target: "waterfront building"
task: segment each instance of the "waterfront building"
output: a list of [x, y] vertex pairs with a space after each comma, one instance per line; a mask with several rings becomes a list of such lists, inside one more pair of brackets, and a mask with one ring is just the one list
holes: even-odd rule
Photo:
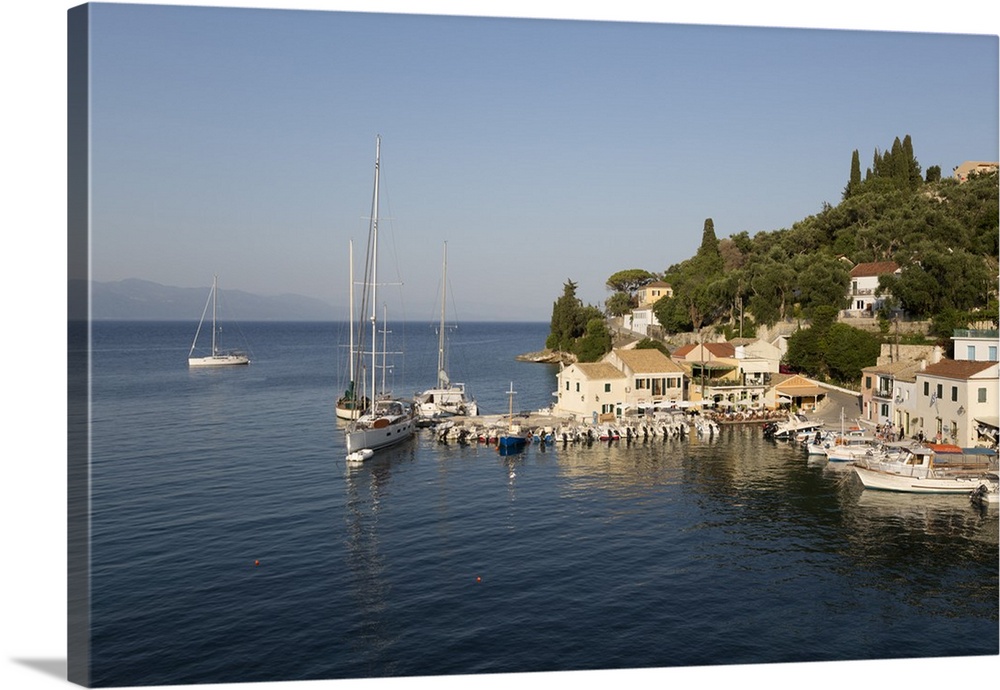
[[978, 445], [995, 445], [998, 422], [998, 387], [1000, 380], [997, 362], [944, 359], [916, 374], [917, 417], [913, 421], [915, 433], [922, 433], [925, 439], [967, 447]]
[[[731, 370], [722, 370], [721, 378], [707, 378], [700, 397], [717, 407], [725, 409], [759, 409], [767, 406], [767, 391], [773, 382], [773, 376], [779, 372], [782, 353], [777, 346], [756, 339], [733, 339], [727, 344], [733, 348], [731, 357], [726, 357], [730, 352], [728, 348], [708, 347], [709, 352], [717, 366], [736, 366]], [[696, 390], [695, 398], [699, 397], [696, 392], [701, 386], [700, 378], [692, 377], [691, 384]], [[696, 351], [692, 350], [689, 356], [701, 356]], [[700, 363], [692, 363], [692, 368], [700, 368]]]
[[628, 410], [674, 404], [683, 400], [685, 370], [657, 349], [614, 349], [603, 357], [601, 361], [593, 363], [575, 363], [562, 368], [557, 376], [556, 402], [554, 412], [559, 415], [569, 415], [581, 420], [589, 420], [595, 418], [619, 417]]
[[937, 345], [913, 345], [883, 344], [876, 365], [862, 369], [861, 390], [862, 418], [876, 424], [892, 423], [896, 429], [902, 428], [907, 436], [911, 436], [911, 419], [916, 416], [917, 407], [914, 395], [917, 373], [924, 370], [927, 365], [939, 362], [943, 357], [943, 350]]
[[[906, 381], [916, 382], [916, 373], [924, 368], [925, 362], [901, 361], [863, 368], [861, 393], [862, 407], [862, 418], [877, 424], [896, 423], [898, 417], [903, 411], [903, 404], [906, 400]], [[907, 428], [909, 424], [903, 423], [903, 429]]]
[[723, 342], [690, 344], [679, 347], [671, 353], [671, 359], [687, 371], [692, 381], [709, 381], [715, 379], [725, 380], [732, 383], [739, 382], [739, 364], [736, 360], [736, 349], [731, 343]]
[[794, 408], [806, 411], [815, 411], [819, 403], [826, 397], [827, 389], [815, 381], [798, 374], [790, 375], [783, 375], [775, 375], [776, 384], [768, 391], [768, 399], [773, 406], [788, 405]]

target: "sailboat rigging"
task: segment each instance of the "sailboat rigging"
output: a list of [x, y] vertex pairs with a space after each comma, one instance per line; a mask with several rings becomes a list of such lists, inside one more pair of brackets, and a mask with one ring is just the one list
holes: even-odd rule
[[361, 395], [358, 390], [359, 385], [356, 368], [355, 342], [354, 277], [353, 240], [349, 243], [349, 294], [350, 308], [349, 331], [349, 370], [348, 387], [337, 401], [335, 411], [337, 418], [347, 420], [356, 420], [367, 407], [370, 402], [368, 398]]
[[447, 243], [445, 243], [442, 276], [442, 294], [440, 320], [438, 328], [439, 341], [438, 345], [437, 378], [436, 386], [416, 395], [414, 400], [419, 417], [432, 423], [437, 418], [458, 415], [478, 416], [478, 406], [474, 399], [467, 395], [464, 383], [452, 383], [447, 371], [446, 354], [446, 326], [445, 321], [447, 285]]
[[[365, 291], [362, 305], [367, 304], [371, 311], [367, 327], [370, 331], [371, 341], [369, 376], [370, 382], [371, 406], [348, 426], [345, 437], [349, 460], [362, 460], [372, 455], [375, 450], [391, 446], [411, 438], [415, 430], [415, 419], [413, 407], [410, 402], [392, 397], [385, 387], [385, 330], [383, 330], [383, 373], [381, 389], [377, 385], [377, 339], [380, 331], [377, 319], [379, 182], [380, 178], [380, 137], [376, 137], [375, 176], [365, 275]], [[357, 358], [355, 371], [363, 370], [361, 359], [364, 351], [360, 347], [352, 354]]]
[[[217, 276], [213, 276], [213, 284], [196, 332], [189, 354], [188, 362], [190, 367], [236, 365], [249, 365], [249, 357], [246, 353], [239, 351], [222, 351], [219, 346], [219, 335], [222, 329], [217, 323], [218, 284]], [[212, 308], [212, 334], [211, 355], [195, 357], [194, 354], [202, 327], [210, 304]]]

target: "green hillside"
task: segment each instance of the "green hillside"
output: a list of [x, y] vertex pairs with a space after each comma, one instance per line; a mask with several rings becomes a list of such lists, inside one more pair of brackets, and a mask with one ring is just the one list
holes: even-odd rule
[[811, 318], [817, 307], [845, 308], [850, 269], [855, 263], [894, 261], [902, 268], [901, 276], [883, 278], [880, 286], [893, 295], [887, 307], [899, 309], [906, 317], [952, 323], [997, 319], [998, 237], [998, 185], [996, 173], [972, 177], [962, 184], [951, 178], [942, 179], [938, 168], [932, 167], [923, 178], [907, 137], [884, 153], [876, 152], [864, 178], [860, 178], [857, 151], [852, 155], [851, 174], [840, 202], [794, 224], [791, 228], [759, 233], [751, 237], [744, 232], [716, 241], [710, 218], [706, 221], [702, 244], [695, 256], [667, 269], [661, 278], [672, 285], [675, 297], [658, 302], [654, 311], [668, 332], [688, 331], [706, 325], [735, 324], [741, 304], [757, 323], [770, 325], [790, 317]]
[[[964, 182], [942, 177], [938, 165], [922, 171], [908, 135], [885, 151], [874, 151], [870, 165], [862, 175], [859, 151], [853, 151], [841, 201], [835, 206], [825, 204], [821, 211], [786, 228], [749, 235], [746, 231], [718, 240], [711, 217], [704, 222], [701, 245], [694, 256], [659, 272], [642, 269], [618, 270], [606, 283], [612, 294], [605, 304], [606, 315], [620, 315], [632, 309], [636, 289], [655, 279], [670, 283], [674, 294], [657, 302], [652, 309], [668, 335], [712, 327], [731, 335], [742, 321], [744, 334], [751, 334], [756, 324], [771, 325], [786, 320], [828, 322], [839, 310], [847, 307], [851, 267], [859, 263], [893, 261], [902, 268], [899, 276], [882, 276], [878, 292], [889, 294], [880, 316], [933, 321], [931, 335], [944, 341], [954, 329], [984, 322], [998, 323], [998, 174], [973, 175]], [[592, 324], [595, 309], [573, 303], [575, 285], [571, 281], [564, 296], [553, 307], [553, 333], [549, 345], [571, 350], [586, 341], [590, 359], [597, 335]], [[838, 371], [836, 378], [847, 378], [856, 367], [852, 364], [847, 371]], [[873, 343], [866, 341], [860, 350], [871, 354]], [[571, 314], [575, 304], [581, 313]]]

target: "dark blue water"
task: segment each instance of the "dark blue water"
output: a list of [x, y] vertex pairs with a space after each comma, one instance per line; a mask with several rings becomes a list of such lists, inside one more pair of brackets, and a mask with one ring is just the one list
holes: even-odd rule
[[[185, 363], [194, 323], [96, 323], [93, 330], [92, 677], [94, 685], [143, 685], [981, 655], [998, 654], [998, 512], [981, 512], [963, 498], [866, 493], [845, 470], [808, 462], [801, 448], [765, 440], [754, 427], [726, 427], [720, 439], [584, 446], [529, 447], [523, 455], [503, 458], [487, 447], [438, 444], [428, 432], [357, 467], [345, 465], [343, 433], [332, 413], [343, 380], [345, 327], [338, 324], [244, 324], [240, 332], [255, 357], [251, 366], [190, 371]], [[516, 362], [515, 355], [543, 347], [548, 324], [468, 324], [451, 333], [451, 378], [465, 382], [485, 413], [505, 413], [511, 381], [517, 410], [535, 410], [551, 403], [556, 367]], [[406, 351], [391, 371], [396, 392], [410, 393], [434, 383], [437, 340], [431, 325], [395, 325], [390, 347]]]

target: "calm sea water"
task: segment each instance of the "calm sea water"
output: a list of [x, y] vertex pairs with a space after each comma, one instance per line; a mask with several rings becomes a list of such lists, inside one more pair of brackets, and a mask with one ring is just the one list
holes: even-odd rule
[[[844, 470], [809, 462], [800, 448], [764, 440], [755, 427], [727, 427], [719, 439], [529, 448], [522, 456], [502, 457], [488, 447], [439, 444], [429, 432], [358, 467], [346, 465], [343, 432], [332, 413], [344, 379], [346, 326], [339, 324], [243, 324], [240, 330], [255, 357], [251, 366], [192, 372], [185, 363], [194, 323], [94, 323], [93, 358], [92, 680], [95, 685], [144, 685], [982, 655], [998, 654], [998, 511], [981, 512], [963, 498], [868, 493]], [[451, 374], [476, 396], [484, 413], [504, 413], [512, 381], [518, 410], [540, 409], [552, 401], [556, 367], [515, 362], [514, 355], [542, 348], [548, 324], [466, 324], [451, 333]], [[389, 376], [397, 392], [410, 393], [434, 383], [437, 337], [429, 324], [395, 325], [389, 348], [405, 350]]]

